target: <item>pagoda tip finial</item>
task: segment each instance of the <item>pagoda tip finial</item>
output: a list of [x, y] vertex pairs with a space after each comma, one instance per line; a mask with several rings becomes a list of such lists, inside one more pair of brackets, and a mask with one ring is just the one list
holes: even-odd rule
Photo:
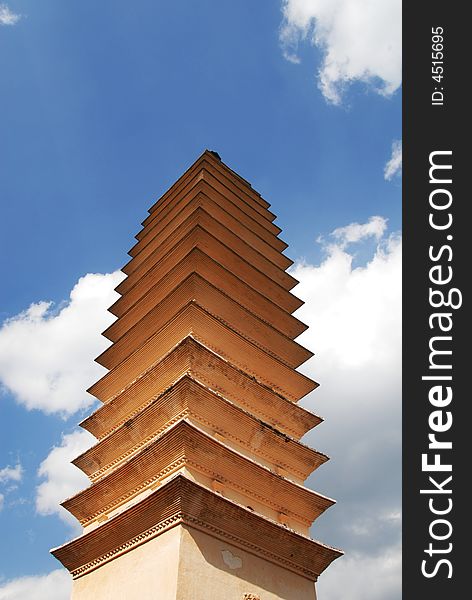
[[208, 150], [209, 154], [210, 153], [217, 158], [217, 159], [221, 161], [221, 157], [218, 152], [217, 152], [213, 150]]

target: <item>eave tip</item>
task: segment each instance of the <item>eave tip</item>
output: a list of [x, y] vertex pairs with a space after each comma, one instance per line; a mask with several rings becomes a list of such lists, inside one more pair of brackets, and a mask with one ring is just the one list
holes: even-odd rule
[[218, 152], [217, 152], [213, 150], [207, 150], [207, 151], [219, 160], [221, 161], [222, 160], [221, 157]]

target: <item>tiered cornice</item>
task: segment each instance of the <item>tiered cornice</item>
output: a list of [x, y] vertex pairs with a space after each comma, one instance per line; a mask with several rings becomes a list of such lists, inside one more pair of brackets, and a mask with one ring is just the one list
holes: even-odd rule
[[109, 309], [118, 319], [103, 333], [112, 343], [96, 360], [109, 371], [88, 390], [103, 404], [80, 424], [97, 438], [97, 443], [72, 462], [92, 480], [90, 486], [62, 503], [86, 527], [83, 535], [52, 552], [78, 579], [178, 526], [202, 532], [313, 581], [341, 552], [308, 538], [309, 525], [335, 501], [302, 485], [309, 474], [328, 460], [327, 456], [301, 443], [301, 437], [322, 420], [296, 403], [318, 385], [296, 369], [313, 355], [294, 340], [307, 327], [291, 314], [303, 303], [289, 291], [298, 283], [286, 270], [293, 263], [281, 252], [286, 248], [267, 202], [212, 152], [206, 151], [151, 208], [123, 270], [127, 277], [116, 288], [122, 297]]

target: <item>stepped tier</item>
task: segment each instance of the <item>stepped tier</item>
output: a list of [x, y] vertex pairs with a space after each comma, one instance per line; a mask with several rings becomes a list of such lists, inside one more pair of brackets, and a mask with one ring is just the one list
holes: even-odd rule
[[189, 335], [178, 344], [164, 357], [124, 389], [82, 422], [81, 426], [100, 439], [106, 436], [140, 411], [144, 409], [183, 376], [188, 376], [252, 414], [257, 418], [284, 433], [299, 440], [305, 433], [320, 423], [322, 419], [290, 401], [228, 362]]
[[[216, 540], [231, 540], [231, 550], [222, 545], [221, 554], [241, 548], [259, 558], [263, 571], [276, 564], [282, 589], [267, 599], [314, 600], [314, 588], [295, 578], [284, 580], [288, 571], [313, 581], [341, 552], [306, 537], [312, 522], [335, 501], [302, 485], [306, 478], [329, 459], [326, 455], [303, 444], [300, 438], [323, 420], [296, 403], [319, 385], [296, 369], [314, 355], [295, 340], [307, 327], [291, 314], [303, 304], [290, 290], [298, 283], [286, 270], [293, 262], [281, 253], [286, 247], [268, 204], [248, 183], [207, 150], [151, 208], [123, 271], [128, 276], [115, 288], [121, 296], [109, 310], [118, 318], [103, 334], [112, 344], [95, 360], [109, 371], [87, 390], [103, 404], [80, 424], [99, 440], [72, 462], [90, 478], [90, 486], [61, 503], [85, 527], [83, 535], [53, 552], [81, 583], [73, 599], [114, 597], [118, 594], [134, 595], [140, 576], [150, 579], [164, 559], [171, 569], [199, 562], [207, 577], [225, 591], [228, 585], [217, 557], [207, 561]], [[136, 565], [128, 567], [137, 585], [124, 592], [109, 581], [124, 564]], [[148, 547], [149, 557], [136, 553], [131, 561], [120, 562], [122, 556], [159, 537]], [[205, 596], [186, 586], [195, 600], [204, 600]], [[240, 585], [233, 588], [229, 600], [238, 598]], [[162, 600], [188, 597], [170, 592]], [[273, 584], [261, 578], [262, 591]], [[90, 575], [104, 565], [103, 576]], [[163, 535], [178, 526], [178, 534]], [[293, 585], [290, 595], [282, 590]], [[104, 567], [116, 559], [115, 567]], [[164, 572], [158, 578], [162, 586]]]
[[203, 475], [205, 483], [211, 485], [215, 481], [224, 486], [225, 495], [241, 503], [250, 504], [259, 513], [277, 519], [277, 514], [286, 514], [292, 528], [306, 533], [313, 520], [332, 505], [334, 501], [291, 481], [248, 459], [186, 420], [180, 420], [128, 460], [89, 487], [63, 502], [63, 506], [80, 521], [82, 525], [87, 525], [102, 515], [109, 515], [138, 495], [166, 479], [170, 475], [184, 468], [197, 478], [199, 474]]
[[[281, 268], [275, 265], [240, 237], [219, 223], [215, 218], [211, 216], [201, 207], [197, 207], [188, 217], [173, 230], [167, 233], [167, 238], [160, 235], [155, 236], [149, 243], [142, 252], [125, 265], [123, 270], [128, 276], [116, 289], [121, 293], [128, 291], [149, 269], [155, 265], [197, 226], [218, 240], [274, 283], [286, 290], [291, 289], [299, 282]], [[142, 253], [149, 248], [149, 253], [145, 258]]]
[[222, 323], [195, 303], [191, 301], [178, 312], [174, 318], [161, 328], [122, 362], [102, 377], [97, 383], [90, 387], [88, 391], [102, 401], [106, 401], [120, 392], [131, 382], [150, 368], [184, 338], [190, 335], [239, 368], [290, 400], [296, 401], [314, 389], [317, 384], [310, 379], [269, 354]]
[[269, 560], [315, 581], [331, 562], [342, 554], [340, 551], [287, 529], [218, 494], [212, 493], [203, 486], [179, 474], [136, 504], [104, 523], [98, 528], [52, 551], [55, 556], [67, 567], [74, 577], [79, 577], [139, 545], [144, 543], [168, 529], [182, 523], [209, 533]]
[[161, 218], [152, 223], [146, 230], [146, 235], [129, 251], [132, 258], [123, 270], [128, 273], [133, 271], [156, 247], [158, 240], [164, 239], [199, 208], [225, 228], [233, 232], [269, 261], [279, 268], [286, 269], [294, 262], [278, 251], [272, 244], [273, 240], [269, 238], [264, 239], [255, 233], [244, 219], [244, 213], [238, 209], [220, 204], [221, 196], [204, 181], [200, 180], [191, 191], [172, 206], [170, 211]]
[[[182, 186], [188, 183], [189, 179], [196, 175], [202, 178], [205, 173], [213, 175], [220, 185], [228, 187], [234, 191], [236, 191], [236, 195], [250, 203], [257, 204], [268, 211], [262, 211], [263, 215], [267, 216], [270, 220], [274, 220], [275, 215], [268, 210], [271, 205], [259, 193], [255, 191], [251, 184], [230, 168], [218, 158], [215, 161], [215, 156], [205, 151], [152, 206], [148, 210], [151, 216], [162, 207], [169, 198], [182, 193]], [[149, 217], [146, 218], [141, 225], [145, 225]], [[238, 194], [242, 191], [242, 197]]]
[[[137, 280], [135, 273], [125, 279], [117, 286], [116, 291], [121, 294], [129, 296], [134, 300], [132, 304], [149, 289], [158, 276], [167, 271], [167, 264], [175, 264], [193, 248], [197, 247], [220, 264], [227, 270], [235, 274], [249, 286], [257, 290], [282, 309], [291, 313], [302, 305], [301, 301], [289, 292], [289, 288], [295, 286], [296, 282], [292, 277], [287, 288], [270, 279], [263, 271], [249, 263], [235, 251], [226, 245], [200, 224], [196, 224], [187, 232], [185, 236], [176, 243], [174, 247], [162, 254], [150, 268]], [[162, 264], [164, 257], [169, 263]]]
[[237, 451], [282, 475], [303, 482], [310, 473], [327, 460], [326, 456], [298, 442], [265, 423], [190, 377], [185, 375], [148, 405], [113, 431], [107, 437], [75, 459], [73, 463], [86, 473], [93, 481], [102, 477], [129, 457], [135, 454], [151, 442], [170, 426], [182, 419], [186, 419], [213, 435]]
[[110, 370], [130, 355], [133, 349], [138, 348], [188, 304], [193, 302], [246, 339], [284, 363], [295, 368], [310, 358], [313, 354], [272, 327], [264, 322], [196, 274], [192, 273], [167, 296], [150, 311], [117, 341], [95, 360]]
[[[204, 158], [200, 165], [196, 165], [195, 172], [189, 176], [185, 184], [174, 186], [150, 209], [151, 214], [142, 223], [144, 230], [151, 223], [165, 214], [171, 204], [175, 202], [177, 196], [181, 196], [199, 180], [205, 180], [224, 198], [227, 205], [239, 208], [251, 221], [251, 228], [257, 228], [256, 223], [271, 234], [275, 236], [281, 232], [281, 228], [272, 223], [276, 216], [266, 208], [262, 207], [248, 195], [244, 193], [240, 194], [241, 189], [234, 185], [224, 176], [219, 164], [213, 163], [211, 158]], [[135, 238], [141, 239], [142, 231]]]
[[104, 333], [105, 337], [115, 341], [159, 302], [191, 273], [197, 273], [206, 281], [230, 297], [236, 302], [273, 327], [288, 337], [295, 338], [306, 329], [305, 325], [229, 271], [197, 247], [194, 247], [176, 263], [172, 255], [163, 259], [160, 266], [163, 274], [156, 270], [151, 278], [150, 287], [136, 299], [129, 296], [125, 296], [119, 299], [109, 310], [119, 318]]

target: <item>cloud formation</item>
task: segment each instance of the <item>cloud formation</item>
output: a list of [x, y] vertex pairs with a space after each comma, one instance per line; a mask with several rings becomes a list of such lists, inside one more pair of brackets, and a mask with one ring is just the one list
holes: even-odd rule
[[321, 576], [317, 585], [318, 598], [325, 600], [398, 600], [401, 596], [401, 547], [394, 546], [375, 556], [356, 553], [337, 561]]
[[283, 0], [283, 20], [280, 32], [280, 39], [285, 57], [292, 62], [301, 62], [297, 52], [299, 43], [307, 40], [322, 53], [322, 62], [318, 74], [318, 85], [327, 101], [334, 104], [341, 104], [343, 92], [353, 82], [359, 81], [367, 85], [378, 93], [387, 96], [392, 95], [401, 84], [401, 0], [384, 0], [380, 2], [373, 0]]
[[18, 486], [22, 479], [24, 471], [22, 466], [20, 462], [17, 463], [14, 467], [8, 466], [0, 469], [0, 484], [2, 484], [2, 492], [6, 493], [0, 493], [0, 513], [5, 506], [6, 497], [9, 493], [14, 491]]
[[[375, 240], [379, 241], [385, 233], [387, 226], [387, 220], [380, 216], [373, 216], [365, 224], [353, 223], [336, 229], [329, 235], [336, 240], [335, 245], [331, 250], [335, 252], [336, 248], [345, 249], [350, 244], [362, 241], [364, 239], [373, 237]], [[319, 241], [323, 241], [321, 237]]]
[[390, 180], [396, 176], [401, 175], [402, 171], [402, 140], [395, 140], [392, 145], [391, 157], [385, 166], [384, 171], [384, 176], [385, 180]]
[[123, 274], [119, 271], [109, 274], [88, 274], [81, 278], [71, 291], [69, 301], [56, 309], [52, 302], [40, 302], [33, 304], [25, 311], [5, 321], [0, 329], [0, 381], [4, 389], [12, 394], [17, 402], [29, 409], [39, 409], [46, 413], [59, 413], [69, 415], [92, 404], [94, 400], [85, 390], [104, 373], [104, 369], [94, 362], [95, 357], [103, 351], [108, 343], [100, 333], [113, 322], [114, 318], [106, 309], [119, 297], [114, 288], [123, 279]]
[[14, 14], [6, 4], [2, 3], [0, 6], [0, 25], [10, 26], [14, 25], [18, 22], [22, 15]]
[[0, 482], [3, 483], [12, 481], [17, 482], [21, 481], [23, 473], [22, 465], [18, 462], [15, 467], [6, 466], [0, 470]]
[[41, 464], [38, 471], [38, 475], [45, 480], [36, 489], [36, 510], [41, 515], [50, 515], [55, 514], [80, 533], [80, 527], [76, 519], [59, 504], [61, 502], [81, 489], [88, 487], [90, 482], [87, 476], [70, 462], [87, 449], [95, 442], [95, 438], [85, 430], [77, 430], [72, 433], [63, 435], [60, 446], [55, 446]]
[[23, 600], [27, 599], [42, 600], [69, 600], [71, 591], [71, 577], [65, 570], [57, 569], [45, 575], [22, 577], [12, 580], [0, 584], [0, 600]]
[[[301, 282], [294, 292], [307, 303], [297, 311], [297, 316], [311, 327], [297, 340], [316, 354], [301, 370], [322, 384], [301, 403], [325, 417], [325, 422], [307, 435], [304, 441], [330, 455], [332, 460], [315, 472], [307, 482], [310, 487], [337, 499], [338, 503], [315, 522], [311, 535], [345, 550], [346, 556], [336, 561], [320, 579], [320, 596], [327, 600], [392, 600], [400, 596], [401, 421], [401, 238], [397, 235], [386, 235], [386, 219], [374, 217], [367, 222], [339, 228], [329, 237], [336, 242], [325, 245], [326, 257], [319, 265], [296, 263], [290, 272]], [[347, 246], [368, 238], [377, 240], [375, 254], [362, 266], [353, 268], [355, 246]], [[369, 576], [368, 590], [364, 584]]]

